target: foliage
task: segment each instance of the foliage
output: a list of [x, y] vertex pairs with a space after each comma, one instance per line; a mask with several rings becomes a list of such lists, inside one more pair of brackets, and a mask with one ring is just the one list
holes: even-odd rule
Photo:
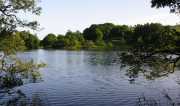
[[41, 41], [41, 45], [45, 48], [51, 48], [55, 45], [54, 44], [57, 40], [56, 35], [52, 34], [49, 34]]
[[176, 31], [180, 32], [180, 25], [176, 25], [173, 27], [177, 30]]
[[111, 30], [115, 25], [114, 25], [111, 23], [104, 23], [106, 24], [92, 25], [88, 28], [86, 28], [83, 32], [84, 37], [86, 40], [90, 40], [95, 41], [100, 40], [104, 39], [102, 40], [108, 40], [109, 38], [109, 34]]
[[37, 49], [39, 48], [40, 42], [40, 41], [37, 36], [30, 33], [31, 32], [21, 31], [23, 32], [18, 32], [15, 34], [19, 34], [24, 41], [25, 43], [25, 45], [28, 50]]
[[14, 34], [6, 35], [2, 35], [0, 38], [0, 50], [2, 51], [7, 55], [16, 53], [16, 51], [21, 51], [26, 49], [25, 42], [24, 41], [19, 34], [15, 33]]
[[58, 35], [57, 38], [57, 40], [54, 45], [53, 48], [59, 49], [63, 49], [65, 46], [65, 36], [63, 35]]
[[149, 24], [148, 22], [148, 24], [140, 25], [136, 25], [134, 29], [133, 35], [130, 40], [130, 43], [128, 43], [132, 48], [134, 51], [149, 52], [163, 51], [168, 50], [176, 49], [177, 46], [176, 43], [177, 42], [179, 41], [179, 36], [177, 31], [173, 28], [169, 26], [164, 26], [160, 24], [154, 23]]
[[37, 38], [38, 37], [34, 35], [29, 32], [22, 31], [24, 32], [16, 32], [12, 33], [0, 34], [0, 50], [11, 53], [15, 53], [16, 51], [20, 51], [28, 49], [29, 50], [33, 49], [37, 49], [39, 48], [39, 44], [40, 40]]
[[77, 31], [75, 32], [69, 31], [64, 35], [66, 36], [60, 35], [59, 36], [58, 34], [57, 39], [54, 45], [53, 44], [53, 48], [60, 49], [66, 49], [73, 50], [77, 50], [83, 47], [81, 46], [84, 44], [85, 40], [82, 34], [80, 33], [82, 32]]
[[1, 25], [0, 30], [0, 32], [5, 31], [10, 32], [14, 31], [17, 27], [29, 27], [33, 29], [36, 29], [38, 25], [36, 21], [29, 22], [26, 20], [24, 20], [19, 17], [18, 18], [19, 14], [26, 13], [31, 13], [37, 15], [39, 15], [41, 11], [41, 9], [38, 5], [37, 7], [38, 0], [0, 0], [0, 27]]
[[23, 81], [24, 79], [28, 79], [30, 83], [31, 82], [36, 82], [40, 77], [39, 68], [43, 67], [46, 65], [44, 64], [36, 64], [33, 60], [29, 61], [23, 61], [19, 59], [12, 55], [10, 55], [2, 54], [0, 58], [1, 58], [0, 61], [0, 88], [11, 88], [17, 86], [23, 85], [24, 82]]
[[176, 13], [180, 13], [180, 0], [152, 0], [151, 3], [152, 3], [152, 7], [160, 8], [164, 7], [162, 8], [166, 7], [169, 7], [171, 11], [171, 12]]
[[103, 40], [108, 41], [109, 41], [109, 35], [113, 27], [114, 29], [115, 25], [111, 23], [103, 23], [105, 24], [101, 24], [97, 25], [97, 27], [103, 34]]
[[146, 24], [144, 25], [136, 25], [134, 29], [134, 35], [131, 37], [133, 37], [131, 43], [132, 41], [132, 46], [133, 46], [138, 49], [143, 50], [152, 51], [150, 50], [157, 48], [155, 47], [160, 46], [157, 44], [160, 44], [160, 34], [163, 27], [162, 25], [158, 24]]
[[103, 38], [103, 33], [100, 29], [95, 26], [97, 25], [92, 25], [91, 27], [84, 30], [83, 34], [85, 39], [95, 41], [102, 40]]
[[93, 41], [86, 41], [84, 45], [83, 49], [87, 49], [89, 50], [92, 49], [90, 50], [97, 48], [97, 47]]
[[126, 36], [132, 35], [131, 34], [132, 30], [130, 29], [131, 28], [125, 25], [121, 25], [123, 26], [119, 26], [113, 27], [109, 35], [110, 39], [114, 40], [112, 39], [119, 40], [123, 40], [124, 39], [125, 41]]
[[74, 32], [70, 31], [68, 31], [65, 36], [65, 48], [68, 49], [73, 49], [71, 50], [75, 49], [76, 49], [76, 50], [81, 48], [82, 44], [84, 43], [84, 39], [82, 34], [78, 31]]

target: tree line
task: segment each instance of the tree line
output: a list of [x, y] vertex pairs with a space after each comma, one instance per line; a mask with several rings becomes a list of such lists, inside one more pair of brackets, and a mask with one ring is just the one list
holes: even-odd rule
[[[120, 25], [115, 25], [111, 23], [106, 23], [104, 24], [94, 24], [87, 28], [82, 32], [79, 31], [73, 32], [69, 30], [65, 35], [56, 35], [52, 33], [44, 37], [44, 39], [40, 40], [37, 36], [27, 31], [16, 32], [10, 34], [1, 32], [0, 37], [0, 49], [9, 47], [13, 48], [17, 48], [17, 50], [23, 49], [27, 49], [29, 50], [41, 48], [48, 49], [59, 49], [78, 50], [82, 49], [93, 50], [127, 50], [132, 49], [138, 51], [144, 51], [146, 52], [162, 50], [176, 50], [176, 51], [180, 49], [180, 27], [179, 25], [171, 26], [165, 26], [161, 24], [157, 23], [149, 23], [141, 25], [139, 24], [134, 26]], [[13, 34], [15, 36], [10, 36]]]

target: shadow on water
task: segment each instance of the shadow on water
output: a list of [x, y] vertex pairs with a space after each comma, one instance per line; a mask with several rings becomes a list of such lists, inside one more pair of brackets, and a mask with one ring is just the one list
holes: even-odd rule
[[[155, 80], [159, 78], [165, 77], [169, 77], [168, 76], [176, 71], [178, 71], [180, 67], [180, 61], [179, 63], [180, 57], [180, 55], [168, 54], [155, 54], [141, 53], [137, 53], [123, 52], [125, 53], [120, 53], [121, 63], [121, 69], [125, 69], [126, 71], [126, 76], [128, 76], [129, 80], [130, 83], [133, 84], [139, 76], [143, 76], [145, 79], [150, 80]], [[178, 102], [174, 101], [165, 89], [164, 89], [161, 93], [165, 99], [165, 102], [162, 103], [161, 99], [158, 100], [154, 98], [148, 97], [147, 97], [144, 95], [138, 97], [137, 102], [137, 106], [180, 106], [180, 102]]]

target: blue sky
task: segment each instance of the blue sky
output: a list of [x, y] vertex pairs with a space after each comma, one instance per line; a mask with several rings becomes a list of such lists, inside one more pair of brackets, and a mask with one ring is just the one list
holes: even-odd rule
[[40, 23], [43, 30], [37, 32], [38, 35], [41, 39], [49, 33], [61, 34], [65, 34], [67, 30], [71, 30], [74, 31], [78, 30], [83, 31], [84, 28], [88, 27], [92, 24], [97, 24], [109, 22], [116, 24], [125, 24], [130, 25], [141, 24], [149, 22], [158, 22], [164, 24], [177, 24], [180, 19], [178, 16], [169, 13], [169, 9], [168, 8], [162, 9], [157, 9], [151, 8], [150, 0], [41, 0], [40, 6], [41, 5], [43, 9], [42, 13], [40, 17], [36, 18], [39, 22]]

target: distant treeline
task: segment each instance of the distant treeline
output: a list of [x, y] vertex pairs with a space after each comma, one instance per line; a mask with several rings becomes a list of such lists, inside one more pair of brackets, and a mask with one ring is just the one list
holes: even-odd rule
[[43, 40], [39, 40], [37, 36], [25, 31], [19, 32], [14, 33], [15, 36], [8, 36], [2, 33], [0, 37], [1, 48], [3, 47], [2, 45], [6, 46], [7, 45], [12, 45], [13, 47], [31, 49], [36, 49], [40, 48], [49, 49], [58, 49], [79, 50], [83, 49], [92, 50], [125, 50], [133, 48], [135, 50], [148, 51], [169, 50], [179, 50], [180, 46], [180, 25], [172, 26], [165, 26], [158, 23], [149, 23], [141, 25], [139, 24], [134, 26], [120, 25], [115, 25], [111, 23], [106, 23], [104, 24], [92, 25], [88, 28], [85, 29], [81, 34], [80, 30], [75, 32], [69, 31], [64, 35], [62, 35], [48, 34]]

